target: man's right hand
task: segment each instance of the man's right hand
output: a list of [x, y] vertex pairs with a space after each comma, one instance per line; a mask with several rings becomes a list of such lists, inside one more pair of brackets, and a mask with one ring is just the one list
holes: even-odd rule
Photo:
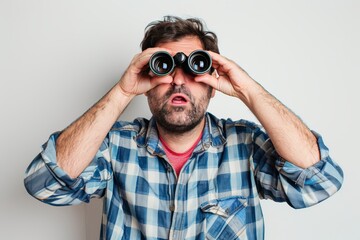
[[139, 95], [145, 93], [158, 85], [167, 83], [171, 83], [172, 77], [169, 75], [161, 77], [156, 76], [150, 72], [144, 72], [147, 68], [148, 63], [151, 57], [155, 52], [160, 51], [166, 51], [173, 55], [169, 50], [162, 48], [149, 48], [140, 53], [135, 55], [127, 69], [121, 78], [118, 84], [122, 93], [127, 96], [134, 96]]

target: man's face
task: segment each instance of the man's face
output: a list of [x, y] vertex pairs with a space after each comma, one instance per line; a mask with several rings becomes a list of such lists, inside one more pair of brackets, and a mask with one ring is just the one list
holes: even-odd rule
[[[173, 79], [172, 83], [168, 84], [162, 84], [150, 90], [147, 94], [149, 106], [151, 111], [159, 126], [168, 132], [177, 133], [183, 133], [191, 130], [203, 122], [205, 113], [209, 103], [210, 98], [214, 95], [214, 90], [209, 86], [205, 84], [195, 82], [193, 75], [185, 73], [181, 68], [176, 67], [171, 75]], [[185, 37], [176, 42], [163, 43], [156, 46], [158, 47], [165, 48], [173, 52], [184, 52], [187, 56], [195, 50], [203, 49], [202, 45], [199, 39], [195, 37]]]

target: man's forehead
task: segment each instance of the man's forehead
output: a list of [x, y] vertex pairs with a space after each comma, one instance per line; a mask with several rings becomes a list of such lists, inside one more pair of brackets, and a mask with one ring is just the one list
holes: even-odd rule
[[183, 52], [187, 55], [188, 55], [195, 50], [202, 49], [203, 49], [202, 43], [199, 39], [198, 37], [192, 36], [187, 36], [189, 37], [184, 37], [176, 41], [166, 42], [157, 44], [157, 47], [165, 48], [175, 52]]

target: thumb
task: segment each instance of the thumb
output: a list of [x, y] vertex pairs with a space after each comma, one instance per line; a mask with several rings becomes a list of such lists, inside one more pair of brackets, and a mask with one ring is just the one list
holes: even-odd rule
[[159, 77], [153, 77], [151, 80], [151, 88], [153, 88], [161, 84], [165, 84], [170, 83], [173, 81], [173, 78], [169, 75], [165, 76]]
[[195, 77], [194, 80], [196, 82], [200, 82], [208, 85], [216, 89], [218, 84], [218, 80], [215, 76], [208, 74], [203, 74], [205, 75], [200, 75]]

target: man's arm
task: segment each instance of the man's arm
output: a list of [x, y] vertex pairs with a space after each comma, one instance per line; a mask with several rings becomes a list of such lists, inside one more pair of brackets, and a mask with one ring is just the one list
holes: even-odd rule
[[293, 113], [285, 106], [249, 76], [245, 71], [232, 61], [216, 53], [209, 52], [213, 60], [213, 67], [217, 70], [218, 76], [213, 76], [206, 75], [195, 78], [195, 81], [203, 82], [228, 95], [241, 99], [258, 119], [267, 132], [277, 151], [280, 156], [290, 162], [300, 167], [305, 168], [311, 166], [320, 160], [320, 155], [316, 137], [312, 133], [306, 125]]
[[135, 56], [124, 74], [118, 83], [97, 103], [82, 116], [63, 131], [60, 135], [56, 142], [56, 153], [57, 163], [70, 177], [74, 178], [80, 175], [81, 173], [89, 164], [98, 150], [102, 142], [114, 123], [119, 117], [123, 111], [130, 102], [134, 96], [144, 93], [157, 85], [171, 81], [170, 77], [151, 77], [142, 73], [144, 67], [148, 62], [153, 53], [163, 49], [155, 48], [151, 48]]
[[89, 164], [98, 150], [107, 133], [134, 96], [125, 95], [121, 90], [117, 83], [101, 100], [92, 107], [82, 116], [63, 131], [58, 138], [56, 142], [56, 155], [58, 164], [70, 177], [74, 178], [80, 175], [80, 174]]
[[268, 92], [254, 81], [253, 82], [254, 86], [251, 86], [244, 95], [248, 96], [242, 99], [242, 100], [255, 115], [270, 137], [271, 140], [274, 145], [276, 150], [281, 157], [298, 166], [304, 168], [310, 167], [320, 160], [320, 154], [316, 138], [310, 130], [295, 114]]

